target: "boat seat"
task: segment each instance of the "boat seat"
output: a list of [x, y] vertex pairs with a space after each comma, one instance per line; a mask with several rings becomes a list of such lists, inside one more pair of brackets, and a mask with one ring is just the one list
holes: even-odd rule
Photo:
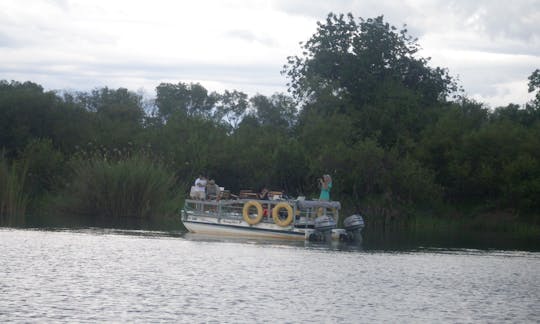
[[257, 199], [258, 197], [257, 193], [255, 193], [251, 190], [240, 190], [239, 197], [241, 199]]
[[283, 196], [283, 192], [281, 191], [269, 191], [268, 196], [271, 199], [281, 199]]

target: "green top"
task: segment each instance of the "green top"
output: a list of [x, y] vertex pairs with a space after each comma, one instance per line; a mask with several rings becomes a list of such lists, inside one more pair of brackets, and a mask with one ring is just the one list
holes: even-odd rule
[[329, 201], [330, 199], [330, 191], [332, 187], [332, 182], [329, 182], [328, 184], [328, 188], [321, 188], [321, 191], [319, 199]]

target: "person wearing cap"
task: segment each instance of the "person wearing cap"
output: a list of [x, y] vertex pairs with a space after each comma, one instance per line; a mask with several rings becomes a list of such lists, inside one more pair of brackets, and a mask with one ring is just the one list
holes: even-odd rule
[[220, 196], [220, 190], [219, 186], [215, 183], [215, 180], [211, 179], [208, 182], [207, 186], [206, 184], [206, 193], [207, 199], [212, 200], [219, 200]]

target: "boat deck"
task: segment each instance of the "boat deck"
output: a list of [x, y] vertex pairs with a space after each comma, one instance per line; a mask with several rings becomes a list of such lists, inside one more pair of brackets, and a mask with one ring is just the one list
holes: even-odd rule
[[[339, 202], [315, 201], [279, 200], [238, 199], [234, 200], [201, 200], [185, 199], [184, 211], [188, 214], [195, 216], [222, 219], [237, 220], [241, 221], [244, 220], [244, 208], [247, 203], [258, 203], [262, 208], [263, 212], [263, 216], [260, 223], [275, 224], [274, 218], [272, 216], [273, 210], [279, 203], [280, 207], [286, 204], [290, 206], [294, 216], [290, 226], [300, 225], [313, 220], [317, 217], [323, 215], [332, 216], [337, 223], [340, 206]], [[256, 208], [249, 208], [249, 214], [254, 217], [257, 213]], [[286, 217], [287, 210], [282, 208], [279, 212], [283, 217]]]

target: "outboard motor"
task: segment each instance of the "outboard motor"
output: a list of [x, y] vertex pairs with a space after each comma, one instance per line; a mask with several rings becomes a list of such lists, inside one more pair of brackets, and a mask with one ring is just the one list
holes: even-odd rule
[[329, 216], [324, 215], [318, 217], [315, 219], [313, 229], [306, 230], [306, 237], [309, 241], [316, 242], [321, 242], [330, 241], [332, 234], [332, 229], [336, 228], [336, 223], [334, 219]]
[[299, 217], [301, 218], [297, 220], [294, 225], [297, 228], [314, 228], [314, 221], [312, 220], [307, 219], [307, 217]]
[[359, 214], [355, 214], [348, 217], [344, 220], [344, 226], [345, 230], [350, 231], [355, 231], [363, 229], [365, 225], [362, 216], [358, 215]]
[[345, 237], [342, 237], [342, 239], [347, 241], [361, 243], [362, 239], [361, 230], [365, 227], [364, 221], [362, 215], [355, 214], [348, 217], [344, 220], [344, 227], [347, 233]]
[[336, 227], [336, 223], [334, 219], [333, 218], [329, 216], [323, 215], [323, 216], [316, 217], [314, 226], [315, 230], [322, 232], [330, 231], [332, 229]]

